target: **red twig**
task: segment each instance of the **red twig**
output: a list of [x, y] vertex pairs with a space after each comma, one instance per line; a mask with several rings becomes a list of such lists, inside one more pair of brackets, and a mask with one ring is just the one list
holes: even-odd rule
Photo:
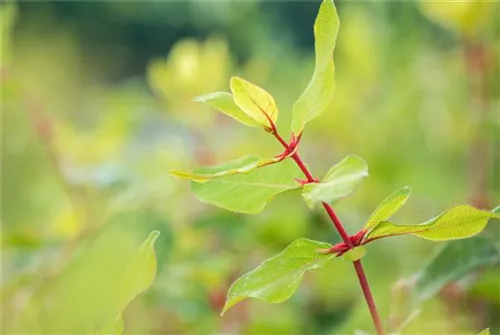
[[[376, 305], [371, 292], [361, 261], [358, 260], [353, 262], [363, 293], [372, 317], [378, 335], [383, 335], [385, 334], [380, 317], [377, 310]], [[352, 249], [354, 246], [353, 242], [332, 207], [323, 201], [322, 205], [328, 214], [336, 229], [339, 233], [342, 239], [349, 249]], [[318, 179], [314, 178], [311, 173], [302, 160], [297, 151], [290, 157], [293, 159], [304, 174], [308, 183], [318, 182]], [[296, 148], [292, 148], [278, 133], [275, 126], [272, 129], [271, 133], [282, 145], [286, 151], [296, 150]], [[292, 138], [292, 145], [298, 145], [298, 139]]]

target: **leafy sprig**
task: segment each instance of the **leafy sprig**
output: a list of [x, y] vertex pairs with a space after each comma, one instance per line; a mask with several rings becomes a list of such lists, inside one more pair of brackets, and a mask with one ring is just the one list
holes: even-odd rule
[[[378, 334], [385, 334], [361, 262], [366, 253], [365, 244], [387, 237], [409, 234], [433, 241], [442, 241], [467, 238], [480, 233], [491, 218], [500, 219], [500, 213], [483, 210], [467, 205], [456, 206], [425, 222], [414, 225], [401, 225], [388, 221], [405, 203], [410, 194], [410, 187], [405, 187], [391, 194], [379, 204], [360, 231], [353, 235], [347, 233], [331, 205], [352, 193], [363, 179], [369, 175], [367, 165], [359, 156], [351, 155], [332, 167], [322, 179], [315, 178], [299, 155], [298, 149], [305, 126], [324, 112], [333, 97], [335, 69], [333, 55], [339, 27], [339, 20], [333, 0], [323, 0], [314, 25], [315, 49], [315, 68], [310, 83], [294, 105], [290, 133], [290, 141], [286, 142], [277, 130], [278, 108], [272, 95], [258, 86], [238, 77], [232, 77], [230, 81], [231, 93], [220, 92], [204, 95], [195, 99], [216, 109], [245, 125], [261, 128], [275, 137], [285, 150], [273, 158], [244, 157], [221, 165], [200, 168], [192, 172], [173, 171], [169, 173], [181, 178], [191, 180], [192, 190], [200, 200], [232, 211], [253, 214], [261, 212], [274, 196], [287, 191], [300, 188], [305, 203], [313, 209], [318, 203], [323, 206], [344, 242], [334, 245], [302, 238], [293, 242], [281, 253], [263, 262], [260, 266], [236, 280], [230, 288], [222, 315], [239, 302], [249, 297], [272, 303], [278, 303], [286, 300], [294, 293], [306, 271], [324, 267], [340, 255], [353, 263]], [[301, 172], [306, 179], [299, 179]]]

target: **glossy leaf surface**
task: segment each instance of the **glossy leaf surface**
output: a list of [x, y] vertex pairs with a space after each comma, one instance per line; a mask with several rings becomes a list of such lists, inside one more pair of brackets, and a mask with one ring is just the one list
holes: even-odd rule
[[332, 204], [352, 193], [361, 181], [364, 178], [368, 176], [368, 168], [364, 160], [357, 156], [350, 155], [329, 170], [325, 177], [318, 183], [312, 183], [305, 185], [303, 190], [302, 195], [307, 205], [312, 208], [319, 202], [324, 202]]
[[[192, 182], [191, 187], [197, 198], [200, 200], [232, 211], [252, 214], [262, 211], [273, 197], [283, 192], [301, 187], [294, 179], [300, 177], [301, 173], [294, 163], [288, 160], [279, 163], [256, 169], [248, 173], [231, 175], [220, 178], [215, 178], [203, 183]], [[225, 164], [220, 166], [201, 168], [195, 173], [204, 174], [211, 174], [227, 170], [233, 166]]]
[[254, 84], [251, 83], [239, 77], [232, 77], [230, 81], [230, 85], [236, 105], [253, 120], [268, 130], [272, 129], [278, 118], [278, 109], [274, 99], [268, 92]]
[[386, 221], [382, 222], [371, 231], [366, 237], [367, 240], [396, 235], [411, 234], [427, 239], [438, 241], [466, 238], [481, 233], [490, 218], [500, 218], [500, 214], [478, 209], [469, 205], [460, 205], [449, 209], [438, 216], [426, 222], [416, 225], [399, 225]]
[[364, 230], [368, 231], [378, 225], [379, 223], [388, 219], [393, 215], [404, 205], [408, 198], [410, 194], [411, 190], [409, 187], [405, 187], [396, 191], [391, 194], [381, 202], [371, 215], [367, 222], [363, 228]]
[[298, 287], [305, 272], [309, 270], [325, 267], [335, 256], [331, 254], [325, 254], [316, 251], [319, 249], [326, 249], [332, 247], [327, 243], [319, 242], [303, 238], [299, 238], [293, 242], [279, 254], [263, 262], [259, 267], [237, 279], [230, 287], [222, 314], [226, 312], [233, 306], [239, 302], [247, 298], [254, 298], [270, 303], [279, 303], [284, 301], [291, 297]]

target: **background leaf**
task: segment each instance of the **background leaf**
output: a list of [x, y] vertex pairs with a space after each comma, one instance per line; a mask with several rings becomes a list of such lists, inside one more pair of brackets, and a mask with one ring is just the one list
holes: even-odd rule
[[305, 90], [293, 106], [293, 116], [291, 130], [296, 135], [301, 134], [306, 123], [318, 116], [324, 111], [330, 102], [333, 96], [335, 81], [335, 71], [333, 57], [337, 36], [340, 24], [336, 9], [332, 0], [324, 0], [321, 5], [314, 26], [315, 50], [315, 67], [312, 78]]
[[269, 122], [276, 123], [278, 116], [278, 109], [274, 99], [267, 91], [239, 77], [232, 77], [230, 81], [231, 90], [233, 93], [234, 100], [239, 107], [252, 119], [261, 125], [269, 129], [273, 128], [273, 125]]
[[379, 224], [379, 223], [388, 219], [398, 211], [405, 203], [410, 195], [411, 189], [410, 187], [405, 187], [394, 192], [384, 199], [378, 206], [371, 215], [368, 220], [363, 229], [367, 231], [373, 228]]
[[378, 238], [395, 235], [412, 234], [424, 238], [437, 241], [466, 238], [477, 234], [483, 230], [490, 218], [500, 218], [500, 215], [487, 211], [478, 209], [469, 205], [460, 205], [449, 209], [438, 216], [424, 223], [417, 225], [397, 225], [387, 221], [382, 222], [371, 231], [366, 237], [367, 240], [372, 240]]
[[[66, 268], [53, 284], [41, 292], [36, 302], [40, 311], [40, 317], [43, 331], [49, 333], [89, 333], [100, 334], [119, 331], [119, 320], [124, 309], [135, 296], [144, 291], [151, 285], [155, 277], [157, 264], [154, 248], [154, 243], [160, 233], [156, 231], [151, 232], [147, 238], [139, 248], [134, 247], [135, 239], [116, 226], [103, 234]], [[111, 252], [109, 246], [114, 247]]]
[[362, 179], [368, 176], [368, 168], [364, 160], [357, 156], [350, 155], [330, 169], [324, 178], [318, 183], [314, 183], [306, 184], [303, 189], [302, 195], [306, 203], [309, 207], [313, 208], [316, 203], [322, 202], [326, 202], [331, 204], [345, 197], [353, 192]]
[[[238, 174], [210, 180], [210, 181], [203, 183], [192, 182], [191, 187], [197, 198], [202, 201], [233, 211], [252, 214], [257, 213], [263, 210], [272, 197], [288, 190], [299, 188], [300, 186], [294, 179], [300, 177], [301, 173], [294, 163], [287, 159], [279, 164], [270, 165], [257, 169], [245, 174]], [[221, 170], [226, 170], [229, 166], [225, 164], [221, 166], [201, 168], [197, 170], [197, 173], [216, 173]]]
[[226, 312], [234, 305], [248, 297], [254, 298], [271, 303], [279, 303], [284, 301], [291, 297], [296, 290], [303, 276], [306, 271], [324, 267], [336, 256], [329, 254], [318, 253], [316, 249], [326, 249], [332, 246], [327, 243], [319, 242], [303, 238], [300, 238], [292, 243], [279, 254], [263, 262], [259, 267], [237, 279], [230, 287], [222, 314]]
[[213, 108], [221, 112], [246, 125], [256, 127], [261, 125], [247, 115], [235, 102], [232, 95], [226, 92], [215, 92], [205, 95], [199, 96], [194, 99], [195, 101], [204, 103]]
[[461, 278], [479, 268], [496, 264], [500, 261], [500, 253], [487, 239], [480, 237], [473, 238], [450, 242], [441, 247], [416, 276], [413, 292], [417, 300], [422, 301], [430, 298], [437, 293], [448, 284]]

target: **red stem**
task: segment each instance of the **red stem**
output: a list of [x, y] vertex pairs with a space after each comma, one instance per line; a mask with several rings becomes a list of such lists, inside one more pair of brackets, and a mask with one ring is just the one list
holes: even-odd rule
[[363, 266], [360, 260], [358, 260], [353, 262], [360, 284], [362, 288], [365, 299], [367, 303], [374, 323], [378, 334], [381, 335], [385, 334], [381, 320], [376, 307], [375, 302], [370, 289], [364, 270]]
[[[363, 293], [371, 314], [378, 335], [385, 335], [381, 320], [377, 310], [375, 302], [372, 295], [370, 287], [365, 274], [364, 269], [360, 260], [358, 260], [353, 262]], [[354, 247], [350, 237], [334, 210], [329, 204], [322, 202], [324, 208], [328, 214], [336, 229], [339, 233], [345, 244], [351, 249]], [[297, 152], [290, 157], [293, 159], [304, 174], [308, 182], [316, 182], [316, 180], [308, 169]], [[290, 147], [287, 143], [278, 133], [274, 126], [271, 132], [287, 151], [292, 149]]]

